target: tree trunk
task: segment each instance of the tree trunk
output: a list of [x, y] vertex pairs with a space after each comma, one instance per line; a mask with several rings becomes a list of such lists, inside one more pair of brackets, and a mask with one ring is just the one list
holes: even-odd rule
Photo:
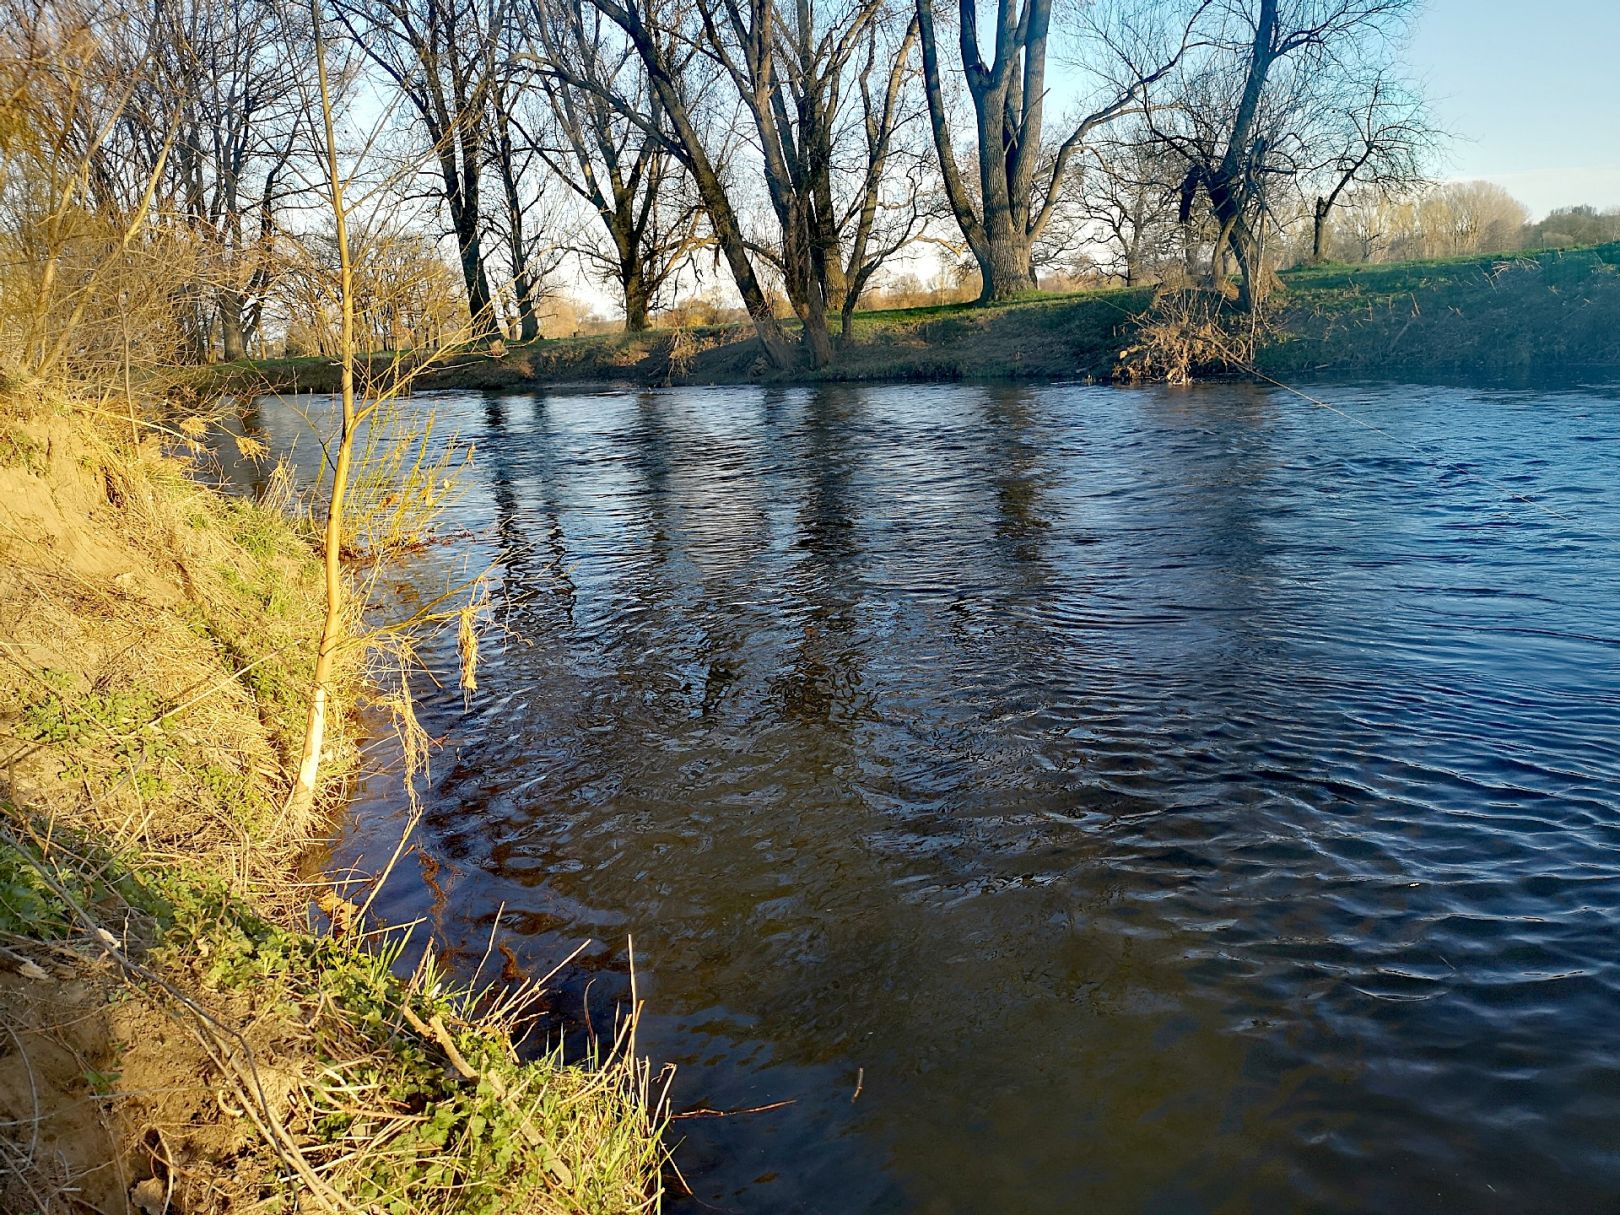
[[498, 96], [496, 100], [497, 146], [497, 163], [507, 208], [513, 282], [519, 320], [519, 339], [524, 342], [534, 342], [539, 336], [539, 321], [535, 298], [537, 284], [531, 267], [524, 227], [524, 210], [505, 108], [505, 97]]
[[477, 165], [469, 163], [457, 164], [455, 149], [445, 146], [439, 153], [445, 196], [457, 245], [459, 261], [467, 296], [472, 339], [479, 342], [499, 335], [491, 293], [483, 262], [479, 224], [479, 183]]
[[984, 253], [976, 255], [982, 278], [980, 304], [1010, 299], [1036, 289], [1037, 283], [1031, 268], [1031, 243], [1013, 230], [990, 232]]
[[1038, 287], [1031, 267], [1033, 242], [1050, 210], [1031, 216], [1031, 193], [1041, 154], [1045, 83], [1045, 61], [1051, 0], [1027, 0], [1021, 18], [1012, 0], [997, 0], [994, 57], [987, 65], [981, 56], [975, 4], [961, 0], [958, 33], [966, 84], [975, 111], [979, 215], [956, 170], [940, 82], [931, 0], [915, 0], [929, 113], [948, 201], [982, 274], [980, 304], [1008, 299]]
[[1324, 250], [1326, 225], [1330, 204], [1326, 198], [1319, 196], [1315, 202], [1313, 220], [1313, 235], [1311, 260], [1313, 264], [1322, 264], [1326, 259]]
[[827, 320], [824, 300], [813, 300], [805, 310], [804, 325], [804, 344], [809, 354], [812, 367], [818, 369], [825, 367], [833, 360], [833, 345]]
[[218, 303], [221, 321], [222, 353], [224, 361], [232, 362], [246, 358], [246, 344], [242, 319], [242, 298], [237, 292], [227, 289], [219, 292]]
[[[755, 275], [741, 228], [717, 174], [708, 162], [694, 157], [688, 162], [710, 216], [712, 229], [770, 363], [779, 370], [791, 369], [794, 360], [784, 334]], [[696, 143], [695, 134], [686, 146], [691, 149]]]
[[481, 237], [478, 231], [477, 214], [464, 206], [451, 208], [456, 213], [453, 217], [460, 264], [467, 293], [473, 340], [484, 340], [498, 335], [498, 327], [493, 306], [492, 296], [482, 258]]
[[1231, 251], [1236, 255], [1241, 273], [1238, 304], [1243, 311], [1251, 310], [1259, 293], [1251, 275], [1259, 269], [1254, 256], [1256, 245], [1244, 214], [1250, 199], [1255, 168], [1248, 160], [1255, 153], [1253, 127], [1276, 51], [1273, 42], [1278, 22], [1279, 0], [1260, 0], [1248, 71], [1232, 129], [1220, 166], [1219, 179], [1210, 183], [1211, 200], [1224, 231], [1219, 251], [1230, 241]]
[[533, 342], [539, 338], [539, 316], [535, 301], [535, 288], [532, 276], [526, 266], [516, 279], [515, 286], [519, 319], [519, 339], [524, 342]]
[[625, 331], [632, 334], [644, 332], [649, 329], [650, 298], [640, 264], [633, 264], [621, 268], [621, 279], [625, 317]]
[[1230, 228], [1229, 237], [1230, 250], [1237, 261], [1240, 272], [1237, 305], [1240, 311], [1248, 313], [1265, 300], [1268, 286], [1258, 244], [1254, 234], [1243, 217], [1238, 215]]

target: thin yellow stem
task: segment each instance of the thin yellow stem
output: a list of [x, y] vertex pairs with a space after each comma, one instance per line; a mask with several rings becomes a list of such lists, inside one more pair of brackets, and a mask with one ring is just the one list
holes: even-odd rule
[[295, 812], [307, 811], [313, 801], [318, 778], [335, 656], [344, 639], [343, 619], [345, 600], [341, 562], [345, 502], [351, 473], [357, 418], [354, 387], [355, 352], [353, 270], [348, 237], [343, 179], [338, 160], [334, 116], [326, 64], [321, 0], [310, 0], [315, 46], [326, 167], [339, 261], [340, 329], [340, 392], [341, 414], [323, 541], [323, 563], [326, 609], [318, 650], [303, 750], [290, 805]]

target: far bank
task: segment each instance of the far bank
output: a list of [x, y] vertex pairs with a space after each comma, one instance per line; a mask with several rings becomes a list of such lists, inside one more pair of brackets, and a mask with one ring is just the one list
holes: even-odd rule
[[[1588, 248], [1361, 266], [1327, 265], [1285, 271], [1273, 300], [1270, 329], [1255, 352], [1253, 370], [1270, 377], [1457, 377], [1511, 380], [1540, 375], [1620, 373], [1620, 242]], [[743, 324], [557, 339], [453, 353], [419, 379], [423, 387], [506, 391], [575, 383], [679, 384], [1111, 379], [1154, 302], [1154, 288], [1135, 287], [1038, 296], [987, 306], [964, 304], [857, 314], [853, 331], [830, 367], [782, 372], [770, 368], [751, 327]], [[210, 383], [223, 377], [240, 390], [329, 393], [336, 387], [336, 364], [320, 357], [222, 363], [205, 371]], [[1243, 374], [1248, 368], [1210, 366], [1205, 374]], [[385, 368], [396, 356], [373, 354], [373, 367]]]

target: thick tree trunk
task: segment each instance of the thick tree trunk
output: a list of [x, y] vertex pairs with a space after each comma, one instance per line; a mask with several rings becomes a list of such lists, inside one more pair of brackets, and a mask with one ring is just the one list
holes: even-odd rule
[[539, 315], [535, 299], [535, 287], [532, 276], [526, 266], [517, 275], [515, 284], [519, 321], [519, 339], [524, 342], [533, 342], [539, 338]]
[[989, 234], [984, 252], [975, 254], [983, 278], [978, 302], [987, 303], [1009, 299], [1036, 289], [1037, 283], [1031, 268], [1031, 250], [1029, 241], [1014, 232], [1008, 231]]
[[498, 335], [498, 326], [489, 284], [483, 261], [479, 223], [479, 171], [476, 163], [467, 160], [458, 165], [454, 147], [441, 147], [439, 155], [445, 197], [457, 246], [459, 263], [467, 296], [472, 339], [482, 342]]
[[484, 340], [497, 335], [498, 329], [491, 292], [483, 262], [476, 214], [463, 205], [452, 209], [460, 264], [468, 299], [469, 316], [474, 340]]
[[833, 345], [827, 319], [824, 301], [818, 300], [806, 309], [804, 320], [804, 342], [812, 367], [819, 369], [827, 366], [833, 359]]
[[1256, 237], [1244, 218], [1240, 215], [1235, 218], [1229, 233], [1229, 247], [1238, 264], [1240, 272], [1237, 305], [1242, 312], [1251, 312], [1265, 300], [1269, 284]]
[[1325, 262], [1325, 234], [1330, 205], [1327, 199], [1319, 196], [1315, 202], [1313, 220], [1312, 261], [1315, 265]]
[[222, 356], [226, 362], [238, 361], [246, 358], [246, 343], [242, 318], [242, 298], [237, 292], [228, 289], [218, 292], [218, 304], [221, 322]]
[[1254, 239], [1245, 215], [1254, 187], [1253, 182], [1257, 167], [1249, 162], [1255, 151], [1254, 125], [1276, 50], [1273, 44], [1278, 22], [1279, 0], [1260, 0], [1248, 72], [1217, 180], [1210, 182], [1210, 194], [1216, 216], [1223, 228], [1223, 240], [1217, 244], [1217, 253], [1221, 255], [1228, 244], [1239, 263], [1241, 274], [1238, 303], [1244, 311], [1251, 310], [1264, 287], [1258, 287], [1253, 276], [1258, 269]]
[[[1033, 243], [1049, 216], [1051, 203], [1031, 210], [1035, 174], [1042, 161], [1042, 128], [1045, 94], [1045, 61], [1051, 0], [1027, 0], [1021, 12], [1010, 0], [997, 0], [994, 55], [988, 64], [981, 56], [976, 6], [964, 0], [959, 6], [958, 37], [967, 87], [974, 109], [979, 187], [977, 201], [964, 188], [951, 145], [933, 28], [932, 0], [915, 0], [928, 110], [948, 201], [983, 276], [979, 303], [1008, 299], [1037, 287], [1031, 266]], [[1057, 173], [1072, 149], [1072, 140], [1059, 153]]]
[[621, 268], [621, 279], [625, 317], [625, 332], [630, 333], [640, 333], [649, 329], [650, 300], [643, 272], [639, 264], [633, 263]]

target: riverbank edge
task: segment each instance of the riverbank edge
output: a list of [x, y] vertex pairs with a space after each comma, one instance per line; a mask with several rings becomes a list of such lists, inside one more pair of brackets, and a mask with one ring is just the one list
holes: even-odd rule
[[[323, 600], [311, 537], [287, 513], [207, 489], [168, 448], [194, 435], [200, 419], [174, 419], [168, 444], [92, 402], [10, 384], [0, 392], [0, 742], [6, 750], [0, 817], [0, 1209], [55, 1215], [87, 1209], [206, 1212], [269, 1209], [466, 1213], [642, 1211], [655, 1202], [664, 1149], [641, 1066], [622, 1047], [576, 1061], [524, 1036], [548, 1030], [539, 992], [498, 983], [481, 992], [459, 986], [428, 964], [401, 978], [402, 933], [370, 929], [339, 887], [300, 881], [301, 862], [341, 811], [341, 778], [308, 821], [290, 821], [281, 808], [291, 784]], [[355, 739], [337, 732], [326, 766], [336, 774], [355, 763]], [[361, 692], [362, 661], [348, 660], [338, 700], [352, 706]]]
[[[1330, 379], [1466, 376], [1470, 379], [1516, 381], [1578, 370], [1597, 377], [1620, 376], [1620, 243], [1579, 249], [1537, 251], [1376, 265], [1300, 267], [1283, 273], [1271, 326], [1256, 352], [1253, 369], [1264, 377]], [[577, 385], [668, 385], [1110, 381], [1154, 299], [1151, 288], [1121, 288], [1025, 298], [984, 307], [969, 304], [857, 314], [851, 335], [827, 369], [770, 369], [750, 326], [740, 325], [540, 340], [531, 344], [453, 352], [416, 381], [422, 388], [510, 391]], [[336, 386], [336, 365], [319, 357], [225, 363], [196, 371], [197, 382], [240, 392], [332, 392]], [[1248, 369], [1211, 365], [1200, 370], [1205, 378], [1250, 374]], [[380, 374], [396, 355], [378, 354], [370, 362]]]

